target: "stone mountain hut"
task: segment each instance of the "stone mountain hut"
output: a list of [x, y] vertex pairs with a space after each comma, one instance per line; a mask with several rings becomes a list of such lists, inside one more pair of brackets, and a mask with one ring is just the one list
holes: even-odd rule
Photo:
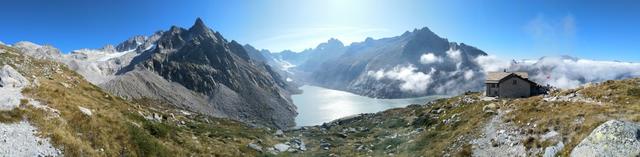
[[486, 83], [486, 96], [490, 97], [511, 98], [524, 98], [532, 96], [541, 94], [545, 94], [548, 88], [540, 85], [528, 79], [528, 73], [524, 72], [506, 72], [506, 69], [505, 72], [489, 72], [486, 76], [485, 85]]

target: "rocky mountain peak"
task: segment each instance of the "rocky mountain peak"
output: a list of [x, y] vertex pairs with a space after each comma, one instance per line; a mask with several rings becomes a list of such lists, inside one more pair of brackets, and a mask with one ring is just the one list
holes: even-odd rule
[[428, 27], [424, 27], [420, 29], [415, 29], [412, 33], [418, 38], [430, 38], [435, 39], [442, 38], [440, 37], [429, 29]]
[[197, 18], [194, 24], [190, 29], [189, 27], [189, 32], [193, 34], [191, 35], [198, 36], [213, 36], [213, 34], [212, 30], [208, 28], [204, 22], [199, 18]]
[[334, 38], [330, 38], [327, 42], [319, 44], [316, 48], [317, 49], [322, 49], [335, 48], [339, 48], [344, 47], [344, 44], [339, 40]]
[[198, 17], [195, 22], [194, 25], [194, 27], [202, 27], [206, 28], [206, 25], [201, 18]]
[[125, 51], [135, 49], [140, 45], [143, 45], [141, 44], [145, 43], [146, 37], [141, 35], [136, 35], [119, 44], [115, 47], [115, 50], [120, 51], [118, 52]]
[[118, 71], [118, 75], [138, 70], [147, 70], [155, 73], [170, 82], [178, 83], [188, 89], [207, 97], [212, 101], [203, 102], [201, 112], [207, 114], [227, 117], [237, 120], [248, 122], [254, 122], [261, 125], [282, 128], [292, 126], [296, 112], [290, 99], [284, 79], [263, 64], [252, 61], [244, 47], [236, 41], [226, 41], [222, 35], [207, 27], [201, 19], [197, 19], [192, 27], [186, 29], [174, 26], [159, 37], [156, 48], [142, 53], [134, 58], [130, 64]]
[[168, 34], [177, 34], [182, 32], [183, 30], [183, 29], [179, 27], [174, 25], [175, 26], [171, 26], [171, 27], [168, 32], [170, 33]]
[[102, 48], [100, 49], [107, 52], [116, 52], [117, 48], [110, 44], [109, 44], [107, 45], [106, 45]]

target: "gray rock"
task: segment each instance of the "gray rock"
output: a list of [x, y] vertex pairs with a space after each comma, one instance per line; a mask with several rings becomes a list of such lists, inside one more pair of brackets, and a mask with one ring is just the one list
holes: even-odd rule
[[290, 147], [291, 146], [281, 143], [274, 145], [274, 147], [277, 151], [282, 152], [283, 152], [287, 151]]
[[280, 137], [284, 136], [284, 132], [282, 130], [278, 129], [279, 130], [275, 130], [277, 131], [273, 134], [276, 136], [280, 136]]
[[162, 121], [163, 120], [162, 115], [161, 115], [157, 113], [156, 113], [151, 114], [153, 115], [153, 119], [156, 121]]
[[559, 143], [554, 146], [550, 146], [545, 148], [543, 157], [555, 157], [557, 154], [558, 153], [564, 148], [564, 144], [561, 140]]
[[83, 113], [85, 115], [90, 117], [91, 115], [92, 117], [92, 111], [90, 109], [79, 106], [78, 107], [82, 114]]
[[20, 100], [25, 98], [24, 97], [21, 92], [23, 88], [30, 84], [27, 79], [9, 65], [4, 65], [0, 71], [0, 110], [10, 110], [20, 105]]
[[324, 149], [325, 150], [329, 150], [332, 145], [330, 143], [326, 142], [323, 140], [321, 140], [320, 145], [320, 147]]
[[256, 145], [258, 144], [251, 143], [247, 145], [249, 146], [248, 147], [257, 151], [260, 152], [262, 151], [262, 146]]
[[25, 121], [20, 121], [22, 122], [8, 124], [0, 123], [0, 156], [63, 156], [61, 151], [53, 146], [50, 142], [50, 138], [42, 138], [38, 136], [38, 129], [33, 126], [29, 123]]
[[0, 87], [20, 88], [25, 87], [29, 85], [29, 81], [17, 71], [15, 69], [8, 65], [4, 65], [0, 71]]
[[570, 156], [575, 157], [606, 156], [636, 156], [640, 155], [640, 125], [636, 123], [615, 120], [611, 120], [602, 124], [595, 129], [584, 140], [573, 149]]

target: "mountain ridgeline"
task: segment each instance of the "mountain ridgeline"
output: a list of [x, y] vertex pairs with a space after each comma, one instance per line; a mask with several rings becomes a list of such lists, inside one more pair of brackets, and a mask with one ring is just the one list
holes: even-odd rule
[[229, 42], [219, 33], [211, 30], [198, 18], [190, 29], [185, 29], [174, 26], [163, 34], [157, 42], [157, 48], [144, 52], [133, 59], [129, 65], [120, 70], [117, 74], [125, 74], [132, 71], [152, 71], [169, 81], [177, 83], [191, 90], [204, 95], [207, 103], [202, 105], [200, 111], [218, 116], [222, 116], [249, 122], [255, 122], [269, 126], [288, 127], [293, 125], [293, 118], [296, 114], [295, 108], [290, 99], [289, 92], [285, 89], [289, 88], [285, 81], [267, 65], [255, 62], [249, 58], [248, 54], [241, 45], [234, 41]]
[[[466, 90], [481, 89], [480, 84], [463, 82], [481, 81], [481, 67], [473, 60], [479, 56], [486, 56], [487, 54], [481, 50], [463, 43], [459, 44], [440, 37], [426, 27], [409, 32], [406, 32], [400, 36], [378, 39], [367, 38], [364, 42], [357, 42], [347, 46], [336, 39], [331, 39], [313, 49], [308, 49], [301, 52], [284, 51], [279, 53], [263, 53], [273, 67], [280, 67], [284, 65], [291, 64], [287, 70], [299, 80], [307, 83], [329, 88], [347, 91], [371, 97], [384, 98], [399, 98], [414, 97], [437, 94], [458, 94]], [[432, 58], [424, 58], [428, 53]]]
[[147, 99], [165, 102], [178, 108], [191, 111], [210, 116], [228, 118], [260, 126], [265, 126], [279, 128], [286, 128], [294, 126], [294, 119], [297, 113], [290, 97], [291, 93], [296, 92], [296, 87], [289, 84], [279, 72], [263, 62], [252, 59], [244, 47], [235, 41], [227, 41], [220, 33], [208, 28], [201, 19], [197, 19], [194, 25], [188, 29], [172, 26], [168, 31], [158, 31], [150, 36], [135, 36], [115, 46], [107, 46], [101, 49], [84, 49], [75, 51], [69, 54], [63, 54], [58, 50], [49, 46], [42, 46], [27, 42], [20, 43], [15, 47], [22, 50], [28, 55], [66, 63], [71, 69], [76, 71], [93, 83], [112, 94], [133, 100]]

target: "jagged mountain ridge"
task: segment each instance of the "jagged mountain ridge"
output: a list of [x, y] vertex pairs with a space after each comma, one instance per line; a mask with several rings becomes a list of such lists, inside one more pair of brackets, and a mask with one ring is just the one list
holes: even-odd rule
[[131, 64], [118, 71], [118, 75], [133, 71], [146, 70], [152, 71], [169, 81], [178, 83], [190, 90], [205, 94], [208, 98], [207, 110], [198, 110], [209, 115], [228, 117], [246, 122], [282, 128], [293, 126], [293, 120], [296, 114], [295, 107], [291, 102], [288, 89], [292, 89], [279, 74], [275, 72], [266, 64], [252, 60], [242, 45], [234, 41], [229, 42], [218, 32], [213, 31], [207, 27], [202, 20], [197, 19], [194, 25], [188, 29], [181, 28], [174, 26], [157, 40], [157, 48], [150, 51], [146, 51], [132, 59]]
[[158, 31], [150, 36], [135, 36], [130, 38], [114, 47], [110, 45], [100, 49], [83, 49], [74, 51], [69, 54], [63, 54], [57, 49], [51, 46], [42, 46], [28, 42], [17, 43], [15, 47], [21, 50], [27, 55], [42, 59], [47, 59], [64, 63], [94, 84], [115, 95], [131, 99], [150, 99], [163, 101], [176, 107], [212, 116], [229, 118], [257, 125], [281, 128], [293, 126], [296, 114], [295, 107], [292, 103], [290, 97], [290, 92], [298, 92], [295, 86], [290, 85], [279, 72], [263, 62], [253, 59], [249, 55], [243, 46], [234, 41], [228, 41], [219, 33], [208, 28], [201, 19], [197, 19], [193, 26], [188, 29], [172, 26], [168, 31]]
[[[472, 46], [461, 43], [451, 42], [437, 35], [425, 27], [425, 28], [408, 31], [399, 36], [379, 39], [368, 38], [364, 41], [345, 46], [336, 39], [331, 39], [313, 49], [308, 49], [298, 53], [286, 51], [264, 55], [296, 65], [291, 70], [294, 76], [306, 83], [350, 92], [371, 97], [384, 98], [397, 98], [414, 97], [437, 94], [457, 94], [469, 90], [480, 89], [479, 84], [465, 84], [460, 89], [449, 87], [453, 80], [460, 82], [478, 81], [481, 77], [481, 67], [473, 60], [479, 56], [487, 56], [485, 52]], [[410, 80], [386, 77], [387, 73], [401, 73], [401, 69], [407, 71], [421, 79], [422, 89], [404, 89]], [[436, 57], [434, 62], [425, 63], [422, 59], [425, 54], [430, 54]], [[280, 62], [269, 62], [273, 64]]]

